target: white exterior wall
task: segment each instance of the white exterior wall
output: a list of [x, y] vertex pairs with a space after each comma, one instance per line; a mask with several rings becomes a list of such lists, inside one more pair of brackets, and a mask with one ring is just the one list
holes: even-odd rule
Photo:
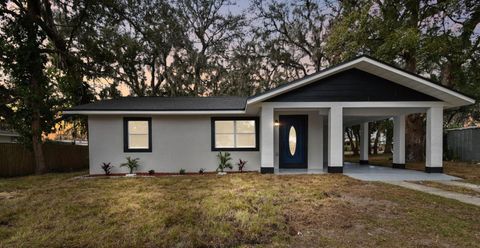
[[[275, 116], [275, 120], [279, 120], [279, 115], [308, 115], [308, 169], [323, 169], [323, 117], [320, 115], [318, 109], [313, 111], [275, 111], [274, 118]], [[274, 165], [275, 169], [279, 169], [279, 127], [275, 127], [274, 132]], [[272, 124], [273, 127], [273, 121]]]
[[[140, 166], [137, 172], [146, 172], [152, 169], [158, 172], [178, 172], [182, 168], [189, 172], [198, 172], [200, 168], [205, 168], [206, 171], [215, 171], [218, 164], [217, 151], [211, 151], [211, 121], [210, 116], [164, 116], [152, 116], [152, 152], [140, 153], [141, 152], [128, 153], [124, 153], [123, 128], [123, 116], [89, 116], [88, 120], [89, 128], [89, 142], [90, 174], [103, 174], [103, 170], [100, 167], [103, 162], [110, 162], [115, 166], [111, 173], [125, 173], [129, 170], [124, 167], [120, 168], [119, 165], [125, 162], [128, 155], [134, 158], [140, 158]], [[241, 152], [231, 152], [234, 171], [238, 170], [235, 164], [240, 158], [248, 161], [245, 170], [256, 171], [260, 169], [260, 151], [243, 151]]]

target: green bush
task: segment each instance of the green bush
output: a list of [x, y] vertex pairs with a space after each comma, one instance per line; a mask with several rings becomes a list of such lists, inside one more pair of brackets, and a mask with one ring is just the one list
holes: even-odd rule
[[120, 166], [121, 167], [128, 167], [130, 171], [130, 174], [133, 174], [133, 171], [137, 169], [139, 166], [139, 158], [135, 158], [133, 159], [130, 157], [126, 157], [127, 161], [126, 163], [122, 163]]
[[217, 170], [217, 171], [224, 172], [224, 169], [227, 168], [232, 169], [233, 167], [230, 161], [232, 160], [231, 156], [229, 152], [224, 152], [226, 153], [219, 152], [219, 153], [217, 156], [217, 157], [219, 160], [219, 164]]

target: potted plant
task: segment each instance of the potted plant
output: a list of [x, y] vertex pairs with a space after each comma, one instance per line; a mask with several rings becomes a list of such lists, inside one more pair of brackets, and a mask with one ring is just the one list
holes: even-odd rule
[[110, 162], [108, 163], [103, 162], [101, 166], [101, 167], [104, 171], [107, 176], [111, 174], [111, 171], [113, 167]]
[[232, 169], [233, 167], [230, 161], [231, 161], [231, 157], [230, 153], [226, 152], [225, 153], [219, 152], [219, 154], [217, 154], [217, 158], [219, 159], [219, 164], [217, 170], [218, 174], [220, 175], [224, 175], [227, 173], [223, 171], [226, 168]]
[[248, 161], [240, 159], [239, 160], [237, 163], [238, 168], [241, 173], [243, 172], [243, 170], [245, 167]]
[[134, 171], [135, 170], [139, 167], [139, 158], [135, 158], [133, 159], [130, 157], [126, 157], [127, 161], [126, 163], [123, 163], [119, 166], [122, 167], [128, 167], [129, 169], [129, 174], [126, 174], [126, 176], [135, 176]]

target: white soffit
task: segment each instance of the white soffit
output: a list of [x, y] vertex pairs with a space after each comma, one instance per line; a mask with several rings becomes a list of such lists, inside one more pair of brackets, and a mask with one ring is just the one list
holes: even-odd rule
[[447, 107], [456, 107], [473, 104], [475, 100], [462, 94], [446, 88], [419, 77], [385, 64], [366, 57], [361, 57], [356, 59], [334, 67], [297, 81], [286, 86], [277, 88], [258, 96], [248, 99], [247, 105], [263, 101], [289, 91], [338, 73], [352, 68], [356, 68], [399, 84], [417, 91], [437, 98], [447, 103]]

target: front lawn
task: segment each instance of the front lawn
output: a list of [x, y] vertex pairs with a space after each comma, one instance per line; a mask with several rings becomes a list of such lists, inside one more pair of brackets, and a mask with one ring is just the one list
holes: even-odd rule
[[10, 179], [0, 179], [0, 247], [158, 247], [239, 246], [329, 246], [397, 247], [414, 246], [472, 247], [480, 244], [480, 208], [455, 201], [386, 184], [361, 182], [342, 175], [309, 175], [287, 176], [251, 174], [176, 176], [169, 176], [153, 178], [75, 179], [76, 174], [53, 174]]

